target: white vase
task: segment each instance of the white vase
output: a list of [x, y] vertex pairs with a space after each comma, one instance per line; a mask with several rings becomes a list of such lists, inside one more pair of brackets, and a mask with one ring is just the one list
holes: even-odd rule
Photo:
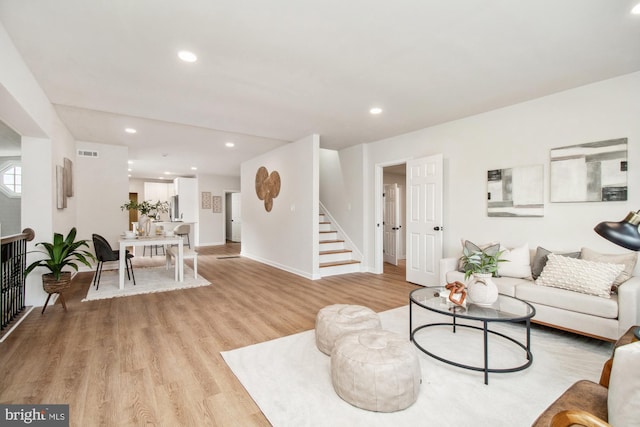
[[139, 216], [138, 227], [138, 233], [143, 236], [148, 236], [150, 231], [151, 222], [150, 218], [146, 215], [143, 214]]
[[491, 273], [473, 273], [471, 282], [467, 286], [467, 296], [474, 304], [481, 305], [491, 305], [498, 299], [498, 291], [497, 287], [493, 281]]

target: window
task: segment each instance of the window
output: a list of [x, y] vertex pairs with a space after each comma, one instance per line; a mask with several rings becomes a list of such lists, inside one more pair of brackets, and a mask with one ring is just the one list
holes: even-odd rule
[[0, 190], [10, 197], [20, 197], [22, 190], [22, 180], [21, 165], [16, 162], [10, 162], [0, 166]]

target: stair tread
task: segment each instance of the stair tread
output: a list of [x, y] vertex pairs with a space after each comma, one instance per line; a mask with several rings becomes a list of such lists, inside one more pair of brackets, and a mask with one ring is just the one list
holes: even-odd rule
[[319, 224], [331, 224], [331, 222], [329, 221], [320, 221]]
[[319, 265], [320, 268], [324, 268], [328, 267], [344, 265], [357, 264], [361, 262], [357, 260], [347, 260], [345, 261], [337, 261], [333, 262], [321, 263]]
[[318, 232], [322, 233], [336, 233], [336, 231], [334, 230], [322, 230]]
[[335, 239], [333, 240], [320, 240], [319, 242], [320, 244], [327, 243], [344, 243], [344, 240]]
[[339, 249], [337, 250], [332, 250], [320, 251], [319, 254], [321, 255], [334, 254], [345, 253], [349, 253], [353, 251], [349, 249]]

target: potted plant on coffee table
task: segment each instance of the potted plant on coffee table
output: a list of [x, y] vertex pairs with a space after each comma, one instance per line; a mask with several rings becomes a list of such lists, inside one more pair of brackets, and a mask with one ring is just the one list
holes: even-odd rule
[[467, 285], [467, 293], [470, 300], [479, 305], [490, 305], [498, 299], [498, 290], [496, 285], [491, 279], [498, 270], [498, 263], [506, 261], [500, 258], [503, 252], [499, 250], [499, 245], [495, 245], [484, 250], [474, 250], [464, 247], [462, 256], [460, 260], [465, 273], [465, 280], [472, 276], [474, 277]]
[[71, 271], [63, 271], [66, 267], [70, 267], [78, 271], [78, 262], [79, 262], [91, 268], [91, 264], [89, 260], [95, 261], [95, 256], [88, 251], [81, 248], [90, 246], [86, 240], [75, 240], [77, 231], [74, 226], [65, 238], [61, 233], [54, 233], [53, 242], [41, 242], [36, 244], [36, 246], [41, 246], [43, 250], [32, 251], [46, 255], [46, 257], [31, 263], [25, 270], [25, 276], [32, 272], [35, 268], [40, 267], [47, 268], [50, 272], [42, 275], [43, 287], [48, 296], [42, 311], [43, 314], [52, 294], [59, 294], [62, 305], [66, 312], [66, 306], [62, 292], [69, 288], [71, 280]]

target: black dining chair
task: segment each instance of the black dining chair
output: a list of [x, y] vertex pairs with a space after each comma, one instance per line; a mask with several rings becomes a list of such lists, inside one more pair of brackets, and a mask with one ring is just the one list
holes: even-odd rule
[[[105, 238], [97, 234], [93, 234], [92, 237], [94, 248], [98, 262], [96, 267], [96, 271], [93, 282], [96, 287], [98, 291], [103, 264], [104, 262], [119, 261], [120, 251], [112, 249], [112, 248]], [[129, 280], [133, 279], [133, 284], [136, 284], [131, 260], [134, 256], [127, 249], [125, 263], [127, 274]]]

